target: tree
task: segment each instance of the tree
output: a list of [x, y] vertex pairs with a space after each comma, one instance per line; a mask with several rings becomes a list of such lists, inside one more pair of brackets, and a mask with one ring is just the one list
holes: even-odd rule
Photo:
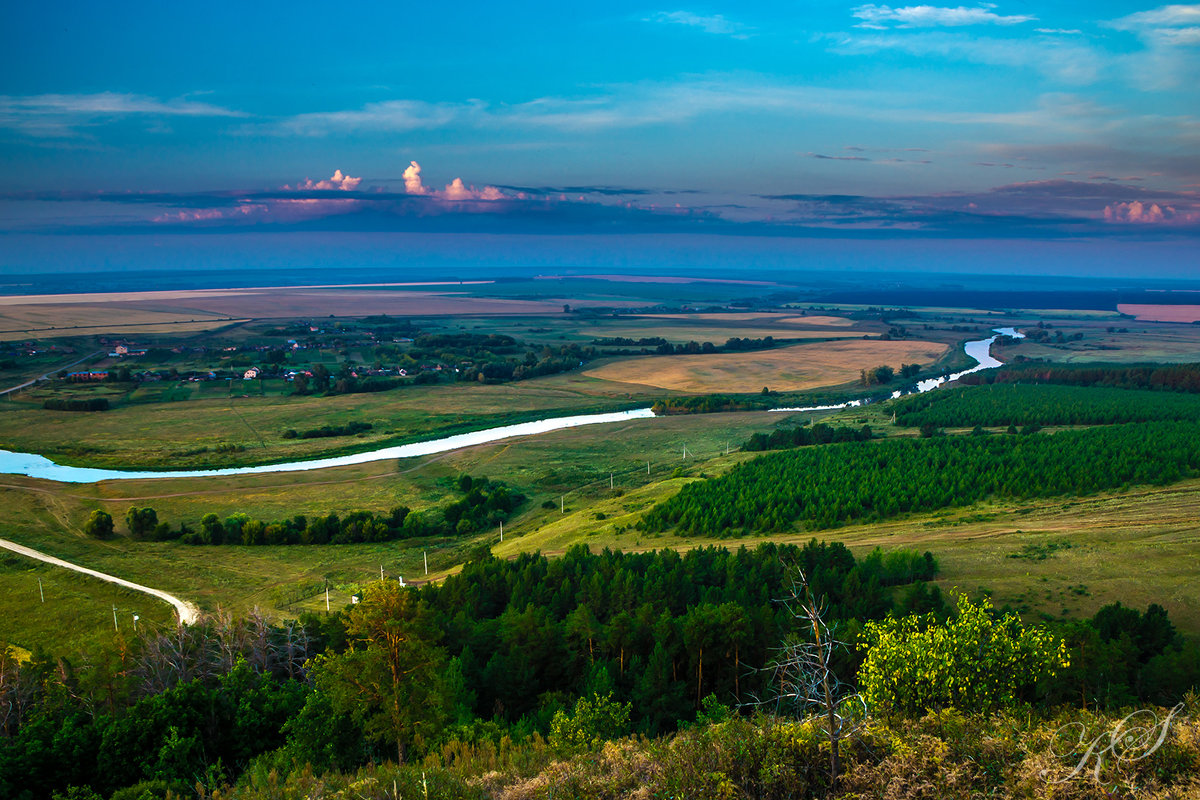
[[[770, 676], [769, 683], [777, 713], [787, 712], [802, 716], [815, 712], [814, 720], [823, 725], [830, 744], [830, 768], [831, 786], [836, 786], [840, 773], [840, 743], [852, 732], [853, 722], [841, 713], [844, 704], [850, 700], [859, 701], [858, 696], [846, 696], [844, 687], [834, 671], [834, 659], [837, 652], [845, 648], [845, 644], [837, 640], [834, 630], [825, 622], [828, 610], [825, 600], [815, 595], [804, 571], [797, 568], [792, 578], [789, 596], [782, 602], [788, 613], [797, 623], [800, 630], [780, 647], [773, 664], [768, 669]], [[771, 701], [756, 700], [751, 705], [762, 706]]]
[[367, 738], [395, 745], [398, 763], [404, 763], [408, 747], [424, 745], [435, 734], [444, 718], [443, 652], [431, 644], [417, 625], [416, 593], [391, 581], [378, 581], [367, 586], [362, 601], [349, 611], [346, 626], [352, 647], [343, 654], [318, 656], [315, 669], [317, 689], [328, 694], [331, 705], [336, 712], [350, 714], [362, 727]]
[[957, 601], [957, 615], [943, 624], [930, 615], [888, 619], [866, 624], [861, 639], [868, 649], [859, 673], [860, 690], [869, 705], [878, 709], [921, 714], [929, 708], [954, 707], [964, 711], [987, 712], [1014, 704], [1042, 679], [1069, 665], [1065, 643], [1042, 627], [1025, 629], [1015, 613], [994, 618], [988, 599], [975, 604], [963, 594]]
[[86, 535], [99, 539], [109, 539], [113, 537], [114, 533], [114, 523], [111, 515], [102, 510], [98, 509], [92, 512], [84, 523], [83, 530]]
[[136, 539], [153, 539], [158, 525], [158, 519], [155, 509], [148, 507], [144, 508], [132, 507], [126, 512], [126, 522], [132, 537]]

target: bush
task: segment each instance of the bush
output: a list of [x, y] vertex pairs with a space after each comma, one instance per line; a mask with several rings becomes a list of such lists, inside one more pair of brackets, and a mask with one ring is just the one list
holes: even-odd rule
[[556, 712], [551, 722], [548, 740], [552, 748], [562, 753], [567, 754], [599, 749], [605, 742], [628, 734], [631, 705], [614, 701], [610, 693], [602, 697], [595, 695], [579, 699], [569, 715], [562, 710]]
[[109, 539], [113, 537], [114, 533], [114, 524], [112, 516], [103, 510], [98, 509], [93, 511], [85, 522], [83, 528], [85, 534], [94, 538], [101, 539]]
[[915, 714], [934, 708], [951, 707], [970, 712], [984, 713], [1014, 704], [1027, 697], [1033, 685], [1044, 678], [1053, 676], [1058, 668], [1068, 666], [1066, 644], [1042, 628], [1025, 629], [1014, 613], [995, 618], [986, 599], [976, 604], [964, 595], [958, 598], [957, 616], [940, 625], [931, 615], [889, 618], [880, 622], [867, 622], [861, 637], [868, 651], [859, 672], [860, 691], [869, 705], [877, 709]]

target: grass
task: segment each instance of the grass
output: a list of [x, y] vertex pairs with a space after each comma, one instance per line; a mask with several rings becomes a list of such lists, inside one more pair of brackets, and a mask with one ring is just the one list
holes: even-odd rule
[[[188, 401], [133, 404], [102, 413], [45, 412], [38, 403], [16, 401], [0, 404], [0, 439], [6, 449], [41, 453], [58, 462], [89, 466], [134, 467], [239, 466], [337, 454], [551, 416], [563, 416], [628, 407], [629, 397], [588, 395], [562, 382], [531, 381], [494, 386], [471, 383], [408, 387], [386, 392], [319, 397], [228, 395], [224, 385], [196, 391], [186, 384], [181, 391], [195, 392]], [[322, 439], [282, 439], [285, 430], [343, 425], [354, 420], [371, 423], [374, 429], [360, 436]], [[217, 452], [222, 445], [245, 448], [235, 452]], [[165, 388], [152, 389], [161, 396]]]
[[70, 652], [80, 651], [92, 653], [112, 645], [115, 636], [113, 612], [115, 606], [118, 626], [127, 632], [133, 627], [133, 614], [140, 616], [139, 625], [166, 625], [175, 618], [169, 606], [149, 596], [80, 574], [46, 565], [5, 551], [0, 556], [0, 642], [15, 645], [27, 651]]
[[849, 383], [859, 378], [860, 370], [886, 364], [898, 367], [903, 363], [929, 364], [944, 356], [947, 346], [933, 342], [904, 340], [890, 341], [860, 340], [798, 345], [747, 354], [742, 353], [681, 356], [656, 356], [623, 360], [588, 370], [583, 374], [601, 379], [695, 393], [751, 393], [766, 386], [779, 391], [796, 391]]

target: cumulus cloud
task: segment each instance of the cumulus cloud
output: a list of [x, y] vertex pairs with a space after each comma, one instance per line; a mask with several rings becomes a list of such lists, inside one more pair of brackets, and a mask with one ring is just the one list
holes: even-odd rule
[[1155, 203], [1145, 203], [1139, 201], [1112, 203], [1105, 207], [1103, 214], [1105, 221], [1115, 223], [1150, 224], [1175, 223], [1190, 223], [1200, 221], [1200, 213], [1192, 212], [1180, 212], [1173, 206]]
[[975, 7], [940, 7], [928, 5], [893, 7], [885, 5], [866, 4], [852, 10], [853, 16], [861, 20], [857, 27], [881, 29], [891, 26], [902, 28], [945, 27], [958, 27], [976, 25], [1011, 25], [1034, 21], [1036, 17], [1028, 15], [1000, 15], [993, 12], [995, 5], [987, 4]]
[[424, 185], [421, 176], [421, 165], [415, 161], [411, 161], [409, 166], [403, 171], [403, 177], [406, 193], [412, 195], [425, 195], [435, 198], [453, 202], [473, 200], [485, 200], [489, 201], [505, 199], [505, 195], [495, 186], [486, 186], [479, 191], [473, 186], [467, 186], [461, 178], [456, 177], [441, 191], [436, 191]]
[[748, 38], [748, 32], [752, 29], [745, 25], [728, 19], [721, 14], [709, 15], [701, 15], [686, 11], [675, 11], [671, 12], [658, 12], [642, 20], [645, 22], [681, 25], [698, 29], [710, 34], [727, 35], [742, 39]]
[[422, 195], [428, 193], [428, 189], [423, 184], [420, 176], [421, 168], [419, 164], [415, 161], [411, 161], [409, 166], [403, 171], [403, 177], [405, 185], [405, 189], [408, 194]]
[[451, 201], [480, 200], [499, 200], [505, 197], [496, 187], [486, 186], [481, 190], [476, 190], [474, 186], [467, 187], [460, 178], [454, 178], [439, 195], [443, 199]]
[[[322, 180], [315, 182], [309, 179], [299, 183], [295, 186], [295, 190], [333, 190], [352, 191], [357, 189], [363, 178], [359, 177], [353, 177], [343, 174], [339, 168], [329, 179]], [[292, 189], [292, 187], [285, 184], [284, 189]]]

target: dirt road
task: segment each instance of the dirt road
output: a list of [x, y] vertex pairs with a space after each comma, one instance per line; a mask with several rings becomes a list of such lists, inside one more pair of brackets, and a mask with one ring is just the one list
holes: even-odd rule
[[198, 621], [200, 614], [198, 607], [166, 592], [138, 584], [68, 562], [7, 540], [0, 539], [0, 547], [24, 556], [63, 568], [79, 572], [99, 579], [154, 596], [170, 604], [176, 609], [180, 622], [184, 624], [193, 624]]

